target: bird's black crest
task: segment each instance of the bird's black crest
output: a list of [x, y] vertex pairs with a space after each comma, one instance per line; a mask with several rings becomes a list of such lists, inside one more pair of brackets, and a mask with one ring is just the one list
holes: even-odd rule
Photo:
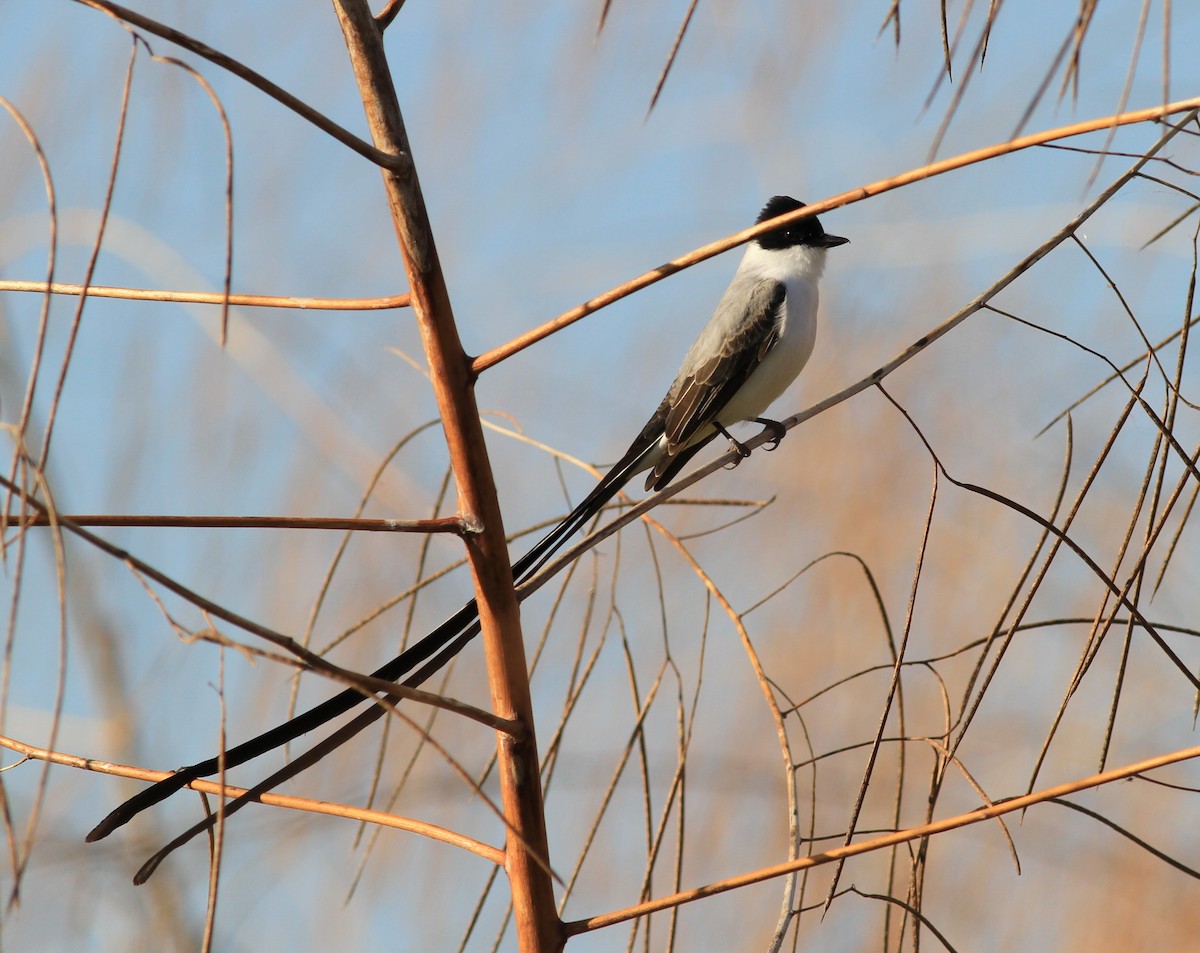
[[[801, 245], [820, 247], [830, 247], [846, 243], [846, 239], [826, 233], [815, 215], [799, 222], [773, 231], [759, 237], [757, 241], [764, 249], [781, 249]], [[788, 196], [776, 195], [767, 202], [756, 220], [758, 224], [804, 207], [804, 203]]]

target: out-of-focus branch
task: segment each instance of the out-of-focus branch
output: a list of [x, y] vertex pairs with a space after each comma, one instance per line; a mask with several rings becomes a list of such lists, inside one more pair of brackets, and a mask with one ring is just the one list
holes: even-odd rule
[[[75, 523], [32, 496], [26, 494], [21, 498], [24, 505], [48, 520], [52, 529], [67, 531], [127, 565], [136, 574], [149, 579], [200, 609], [207, 614], [231, 624], [276, 646], [298, 658], [315, 671], [328, 675], [349, 685], [361, 682], [361, 675], [336, 666], [291, 638], [230, 610], [190, 589], [171, 577], [121, 548]], [[0, 475], [0, 488], [16, 495], [21, 493], [21, 487]]]
[[324, 310], [380, 310], [407, 307], [410, 303], [410, 295], [406, 293], [382, 297], [360, 298], [331, 298], [244, 294], [225, 294], [218, 292], [180, 291], [103, 286], [56, 283], [22, 280], [0, 280], [0, 291], [10, 291], [58, 294], [76, 296], [86, 293], [88, 297], [96, 297], [176, 303], [242, 306]]
[[[518, 943], [524, 953], [550, 953], [561, 948], [561, 923], [556, 912], [550, 874], [539, 766], [519, 612], [497, 496], [473, 388], [475, 376], [460, 341], [415, 168], [411, 162], [402, 169], [382, 169], [389, 206], [401, 249], [458, 489], [460, 516], [481, 531], [465, 540], [473, 574], [487, 662], [493, 709], [499, 717], [523, 723], [529, 731], [522, 737], [497, 734], [497, 767], [507, 828], [505, 868], [510, 882]], [[385, 153], [412, 155], [383, 46], [382, 33], [365, 0], [334, 0], [374, 143]]]

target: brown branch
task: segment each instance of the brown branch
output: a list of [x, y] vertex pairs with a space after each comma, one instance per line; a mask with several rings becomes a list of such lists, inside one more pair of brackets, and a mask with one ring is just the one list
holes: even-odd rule
[[[230, 610], [190, 589], [154, 567], [105, 539], [90, 532], [33, 497], [25, 495], [23, 503], [44, 517], [50, 518], [56, 531], [67, 531], [127, 565], [137, 576], [148, 578], [212, 616], [227, 622], [280, 648], [299, 659], [313, 670], [350, 686], [359, 687], [366, 696], [380, 690], [396, 697], [408, 697], [444, 707], [462, 706], [458, 703], [370, 676], [363, 676], [335, 665], [291, 638]], [[498, 730], [511, 732], [513, 736], [523, 738], [529, 722], [470, 709], [473, 717]], [[0, 475], [0, 487], [19, 494], [21, 488]]]
[[[233, 135], [228, 116], [223, 104], [210, 83], [199, 71], [174, 57], [161, 57], [151, 53], [153, 59], [158, 62], [177, 66], [195, 79], [209, 97], [219, 117], [225, 145], [225, 181], [224, 200], [225, 248], [221, 310], [219, 322], [219, 343], [222, 349], [227, 345], [230, 314], [230, 304], [229, 297], [232, 289], [233, 245], [234, 230], [233, 223], [234, 158], [233, 145]], [[87, 281], [91, 283], [89, 273]]]
[[[784, 719], [786, 715], [781, 710], [758, 652], [755, 648], [744, 620], [745, 613], [737, 612], [725, 594], [688, 548], [683, 545], [683, 539], [672, 534], [661, 523], [648, 516], [646, 521], [670, 542], [724, 613], [737, 634], [775, 730], [782, 762], [785, 783], [784, 790], [787, 806], [788, 832], [788, 860], [796, 860], [803, 840], [799, 827], [799, 805], [792, 767], [793, 757]], [[783, 887], [782, 912], [775, 929], [770, 949], [779, 949], [795, 903], [796, 884], [794, 877]]]
[[[562, 926], [555, 910], [533, 718], [519, 612], [498, 501], [473, 388], [475, 376], [460, 341], [415, 167], [411, 162], [402, 168], [382, 168], [385, 190], [401, 250], [458, 489], [460, 514], [469, 524], [481, 527], [478, 535], [466, 538], [478, 605], [494, 711], [501, 718], [518, 721], [529, 730], [524, 736], [496, 735], [499, 783], [508, 830], [505, 864], [511, 887], [518, 943], [524, 953], [549, 953], [560, 948]], [[382, 41], [382, 33], [364, 0], [333, 0], [374, 142], [386, 154], [410, 156], [411, 152]]]
[[569, 937], [792, 873], [924, 838], [981, 822], [1087, 789], [1098, 787], [1168, 765], [1200, 758], [1200, 746], [1179, 750], [1025, 795], [1004, 800], [992, 805], [917, 827], [891, 833], [866, 841], [833, 849], [794, 861], [764, 868], [613, 912], [564, 924], [564, 934]]
[[835, 209], [954, 170], [1053, 141], [1119, 126], [1158, 120], [1173, 114], [1200, 109], [1200, 96], [1165, 105], [1112, 116], [1107, 116], [1023, 136], [946, 159], [815, 202], [798, 211], [743, 230], [699, 248], [628, 281], [569, 310], [548, 322], [473, 359], [472, 372], [478, 374], [548, 336], [594, 312], [684, 269], [736, 247], [780, 226]]
[[[780, 422], [789, 430], [876, 385], [981, 309], [990, 307], [989, 302], [1072, 235], [1139, 172], [1200, 110], [1199, 104], [1181, 122], [1169, 128], [1145, 154], [1057, 233], [1028, 255], [973, 300], [867, 376]], [[733, 449], [677, 478], [669, 485], [625, 510], [621, 516], [564, 550], [521, 586], [520, 598], [525, 598], [586, 551], [654, 508], [718, 470], [741, 463], [740, 455]], [[743, 441], [745, 447], [752, 450], [772, 440], [771, 431], [765, 430]], [[1077, 545], [1063, 536], [1058, 535], [1086, 561], [1108, 585], [1112, 582]], [[1153, 634], [1154, 630], [1134, 607], [1132, 613]], [[1040, 516], [1026, 512], [1034, 521], [1041, 523]], [[815, 203], [805, 209], [823, 207], [826, 203]], [[1185, 464], [1190, 459], [1180, 451]]]
[[[83, 282], [85, 287], [91, 282], [101, 251], [113, 199], [121, 156], [138, 44], [131, 41], [130, 56], [125, 75], [111, 160], [103, 198], [100, 204], [97, 229], [84, 270]], [[78, 339], [86, 298], [81, 296], [74, 308], [52, 397], [47, 411], [37, 469], [44, 470], [48, 459], [59, 406]], [[25, 437], [25, 430], [22, 426], [21, 435]]]
[[410, 306], [409, 293], [381, 297], [363, 298], [331, 298], [244, 294], [226, 294], [219, 292], [176, 291], [148, 289], [56, 283], [22, 280], [0, 280], [0, 291], [9, 291], [58, 294], [78, 296], [85, 293], [89, 297], [98, 297], [163, 302], [208, 304], [238, 306], [333, 310], [383, 310]]
[[302, 529], [381, 532], [400, 532], [467, 535], [474, 531], [457, 516], [424, 520], [376, 519], [321, 517], [222, 516], [137, 515], [123, 514], [61, 514], [52, 518], [46, 513], [26, 515], [10, 512], [5, 518], [9, 523], [27, 526], [51, 526], [66, 521], [78, 526], [116, 527], [275, 529]]
[[[341, 817], [411, 832], [467, 850], [495, 864], [503, 864], [503, 851], [462, 834], [433, 824], [401, 816], [339, 803], [273, 793], [263, 793], [253, 799], [262, 804], [313, 813]], [[129, 779], [153, 782], [170, 777], [173, 773], [102, 761], [39, 748], [11, 738], [0, 736], [0, 746], [17, 752], [28, 758]], [[197, 791], [227, 798], [235, 798], [246, 794], [248, 789], [197, 779], [189, 782], [187, 787]]]
[[658, 79], [645, 117], [649, 119], [661, 94], [668, 76], [676, 60], [679, 51], [698, 4], [698, 0], [691, 0], [674, 40], [673, 44]]
[[118, 20], [165, 39], [207, 60], [237, 76], [274, 99], [335, 139], [382, 168], [403, 170], [411, 164], [407, 154], [385, 152], [368, 144], [293, 95], [240, 62], [183, 33], [127, 8], [107, 0], [75, 0], [80, 3], [108, 14]]
[[405, 0], [389, 0], [386, 6], [376, 17], [376, 23], [381, 31], [386, 30], [400, 11], [404, 4]]

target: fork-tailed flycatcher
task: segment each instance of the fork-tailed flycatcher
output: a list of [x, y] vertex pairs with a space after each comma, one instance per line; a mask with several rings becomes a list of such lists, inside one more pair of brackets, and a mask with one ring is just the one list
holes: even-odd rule
[[[746, 420], [762, 423], [774, 432], [776, 444], [784, 432], [781, 425], [760, 416], [789, 386], [809, 360], [815, 341], [819, 283], [828, 249], [849, 241], [825, 232], [815, 215], [760, 235], [748, 244], [740, 265], [714, 313], [685, 356], [681, 367], [662, 402], [617, 464], [569, 515], [513, 565], [514, 584], [526, 582], [574, 532], [583, 526], [638, 473], [649, 469], [645, 489], [658, 490], [667, 485], [697, 451], [720, 434], [725, 436], [742, 457], [750, 452], [728, 434], [727, 427]], [[404, 686], [417, 686], [451, 659], [479, 630], [478, 608], [474, 599], [436, 629], [372, 675], [393, 682], [408, 674]], [[268, 732], [226, 751], [224, 767], [234, 767], [303, 735], [367, 700], [361, 691], [350, 688]], [[88, 841], [98, 840], [194, 779], [216, 773], [220, 767], [216, 758], [182, 769], [121, 804], [88, 835]], [[803, 202], [777, 195], [768, 201], [756, 221], [760, 224], [803, 207]], [[355, 720], [364, 727], [386, 711], [375, 704]], [[272, 778], [255, 790], [270, 789]]]

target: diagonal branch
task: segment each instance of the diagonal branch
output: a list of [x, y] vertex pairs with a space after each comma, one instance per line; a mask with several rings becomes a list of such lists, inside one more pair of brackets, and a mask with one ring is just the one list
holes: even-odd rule
[[1200, 746], [1175, 751], [1025, 795], [1002, 800], [966, 813], [875, 838], [733, 877], [690, 890], [658, 898], [632, 907], [563, 924], [567, 936], [573, 936], [729, 891], [792, 873], [941, 833], [1018, 811], [1043, 802], [1059, 803], [1063, 796], [1139, 775], [1163, 766], [1200, 758]]
[[332, 137], [383, 168], [404, 169], [411, 161], [407, 154], [389, 153], [372, 146], [285, 90], [235, 59], [181, 32], [141, 14], [108, 0], [75, 0], [80, 3], [108, 14], [117, 20], [167, 40], [211, 62], [248, 82]]
[[[588, 300], [553, 319], [475, 358], [472, 365], [474, 373], [480, 373], [563, 328], [617, 301], [689, 267], [746, 243], [783, 223], [791, 223], [964, 167], [1058, 140], [1119, 126], [1159, 120], [1184, 111], [1190, 114], [1174, 126], [1175, 130], [1191, 121], [1200, 109], [1200, 96], [1166, 105], [1088, 120], [1023, 136], [942, 160], [841, 193], [769, 222], [747, 228], [670, 261]], [[1163, 144], [1163, 140], [1147, 153], [1152, 154]]]

